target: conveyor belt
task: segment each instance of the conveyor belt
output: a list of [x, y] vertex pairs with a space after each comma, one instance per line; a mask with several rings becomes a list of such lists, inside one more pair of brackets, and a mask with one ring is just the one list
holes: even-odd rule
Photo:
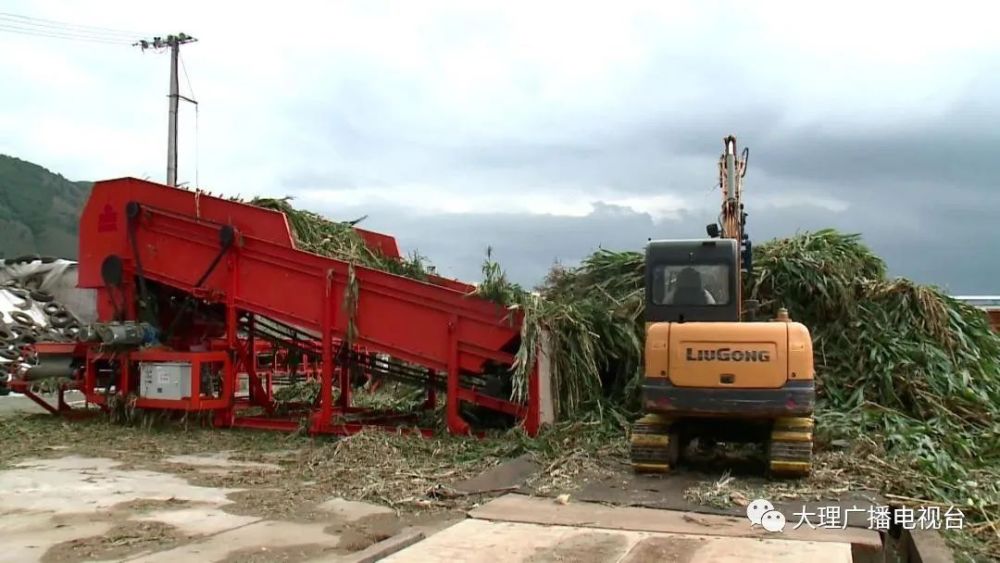
[[[338, 365], [363, 367], [368, 373], [385, 379], [424, 388], [431, 386], [443, 392], [447, 386], [444, 374], [434, 372], [435, 377], [426, 369], [411, 365], [391, 357], [382, 357], [372, 352], [350, 352], [340, 345], [334, 357]], [[316, 336], [286, 324], [271, 320], [256, 318], [254, 324], [253, 335], [270, 343], [276, 347], [282, 347], [318, 357], [322, 354], [316, 342]], [[463, 387], [485, 389], [487, 377], [481, 374], [461, 374]], [[251, 333], [249, 319], [243, 318], [240, 325], [243, 332]]]

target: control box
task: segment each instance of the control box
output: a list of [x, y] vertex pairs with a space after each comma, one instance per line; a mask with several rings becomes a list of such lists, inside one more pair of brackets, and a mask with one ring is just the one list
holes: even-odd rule
[[152, 399], [179, 400], [191, 397], [192, 367], [190, 363], [182, 362], [142, 362], [139, 364], [140, 370], [140, 397]]

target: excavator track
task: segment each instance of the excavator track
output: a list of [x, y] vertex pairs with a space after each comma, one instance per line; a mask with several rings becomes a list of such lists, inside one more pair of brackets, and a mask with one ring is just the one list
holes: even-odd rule
[[671, 432], [672, 419], [656, 414], [647, 414], [633, 424], [630, 441], [630, 451], [631, 463], [634, 471], [640, 473], [668, 473], [672, 467], [676, 465], [679, 458], [679, 445], [676, 433]]
[[769, 470], [772, 475], [786, 477], [807, 477], [811, 472], [812, 466], [813, 436], [814, 420], [810, 417], [790, 417], [775, 420], [770, 436], [768, 447], [768, 460]]

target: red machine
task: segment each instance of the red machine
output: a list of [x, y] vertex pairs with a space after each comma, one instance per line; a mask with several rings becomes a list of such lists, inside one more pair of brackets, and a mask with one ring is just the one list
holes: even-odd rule
[[[306, 373], [317, 374], [321, 386], [318, 404], [303, 405], [311, 433], [353, 433], [370, 424], [395, 428], [399, 415], [364, 411], [352, 405], [352, 373], [378, 374], [426, 387], [431, 408], [439, 389], [447, 393], [446, 422], [450, 433], [467, 434], [471, 429], [460, 413], [460, 401], [515, 418], [533, 436], [539, 428], [539, 392], [537, 364], [531, 371], [527, 404], [512, 402], [503, 382], [520, 342], [521, 315], [469, 294], [474, 286], [434, 276], [422, 282], [297, 250], [283, 213], [127, 177], [95, 183], [80, 220], [79, 287], [97, 289], [99, 324], [83, 331], [72, 371], [88, 402], [108, 408], [110, 396], [133, 396], [137, 408], [212, 412], [215, 426], [298, 430], [296, 416], [277, 416], [269, 378], [260, 373], [260, 355], [282, 347], [307, 356]], [[400, 256], [393, 237], [358, 229], [367, 245], [393, 258]], [[247, 397], [236, 396], [241, 376], [249, 382]], [[492, 381], [493, 392], [483, 391], [482, 381]], [[262, 371], [275, 371], [274, 363]], [[251, 406], [258, 414], [245, 414]]]

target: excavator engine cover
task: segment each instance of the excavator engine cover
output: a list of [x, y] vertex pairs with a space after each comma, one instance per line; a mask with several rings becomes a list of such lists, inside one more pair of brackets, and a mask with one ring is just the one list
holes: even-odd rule
[[648, 327], [646, 343], [646, 379], [643, 387], [645, 408], [649, 411], [661, 413], [682, 412], [686, 415], [729, 415], [789, 416], [810, 414], [813, 409], [814, 387], [813, 382], [812, 345], [807, 328], [796, 322], [724, 323], [695, 322], [691, 323], [656, 323]]

